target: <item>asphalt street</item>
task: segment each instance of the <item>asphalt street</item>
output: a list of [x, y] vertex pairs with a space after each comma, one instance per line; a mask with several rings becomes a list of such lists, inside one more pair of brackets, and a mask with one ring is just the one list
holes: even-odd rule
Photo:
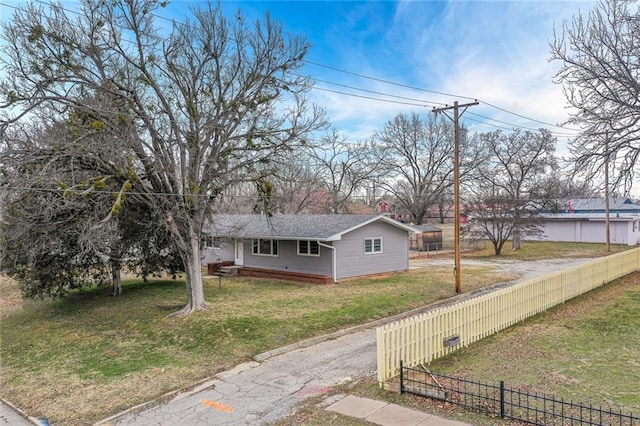
[[[387, 322], [397, 320], [400, 315], [324, 336], [259, 355], [252, 361], [237, 366], [232, 370], [221, 373], [190, 391], [176, 394], [171, 400], [144, 405], [104, 420], [97, 424], [102, 426], [135, 425], [209, 426], [214, 425], [264, 425], [282, 418], [292, 413], [296, 406], [310, 397], [326, 394], [335, 386], [369, 376], [374, 376], [376, 372], [376, 344], [375, 327]], [[554, 259], [549, 261], [502, 263], [501, 267], [506, 271], [518, 274], [525, 279], [578, 265], [588, 259]], [[0, 413], [0, 424], [22, 425], [33, 424], [22, 418], [12, 417], [15, 413], [3, 404]], [[417, 268], [428, 263], [442, 264], [453, 261], [442, 259], [421, 259], [411, 263]], [[14, 418], [16, 423], [7, 422]], [[463, 294], [457, 297], [469, 297]]]
[[376, 368], [376, 352], [375, 329], [369, 328], [308, 347], [291, 351], [268, 359], [260, 363], [254, 361], [240, 365], [236, 369], [219, 375], [198, 392], [180, 395], [169, 402], [144, 411], [131, 413], [105, 423], [115, 425], [254, 425], [266, 424], [288, 415], [297, 404], [312, 396], [325, 394], [334, 386], [375, 374]]
[[[263, 425], [289, 415], [298, 404], [309, 397], [326, 393], [334, 386], [376, 374], [376, 344], [375, 327], [398, 318], [394, 317], [348, 330], [336, 334], [309, 346], [288, 351], [284, 349], [276, 356], [257, 357], [261, 362], [254, 361], [243, 364], [228, 372], [222, 373], [196, 391], [186, 394], [179, 395], [169, 402], [141, 411], [136, 411], [105, 421], [104, 425]], [[539, 262], [508, 262], [500, 264], [504, 269], [520, 275], [521, 279], [525, 279], [578, 265], [589, 259], [553, 259]], [[418, 267], [430, 263], [452, 262], [444, 259], [425, 259], [415, 262]]]

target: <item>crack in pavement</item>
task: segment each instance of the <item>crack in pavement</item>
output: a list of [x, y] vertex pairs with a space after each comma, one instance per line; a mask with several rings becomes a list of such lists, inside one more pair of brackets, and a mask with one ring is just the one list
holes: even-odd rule
[[[291, 348], [281, 352], [274, 350], [278, 355], [264, 357], [261, 363], [254, 361], [241, 364], [229, 371], [217, 374], [214, 380], [206, 382], [192, 392], [177, 396], [169, 402], [138, 412], [127, 413], [110, 421], [109, 425], [132, 425], [145, 426], [152, 425], [191, 426], [195, 424], [212, 425], [263, 425], [277, 420], [288, 415], [304, 400], [315, 395], [314, 390], [320, 392], [347, 382], [376, 374], [376, 326], [416, 312], [410, 312], [382, 320], [332, 334], [323, 339], [315, 338], [311, 342], [301, 342], [297, 349]], [[536, 262], [507, 263], [483, 262], [494, 266], [508, 268], [509, 272], [521, 274], [520, 280], [574, 266], [591, 259], [556, 259], [552, 261]], [[221, 411], [201, 404], [204, 399], [226, 406], [233, 407], [233, 411]], [[435, 304], [419, 310], [424, 311], [435, 308]]]
[[[262, 425], [276, 420], [289, 414], [296, 406], [309, 397], [328, 392], [333, 387], [362, 375], [375, 370], [375, 331], [366, 330], [323, 342], [315, 346], [291, 351], [266, 360], [240, 372], [211, 382], [207, 388], [192, 394], [175, 398], [167, 404], [160, 405], [145, 411], [124, 416], [111, 423], [115, 425], [192, 425], [196, 422], [206, 424]], [[233, 412], [222, 412], [200, 404], [203, 399], [233, 407]]]

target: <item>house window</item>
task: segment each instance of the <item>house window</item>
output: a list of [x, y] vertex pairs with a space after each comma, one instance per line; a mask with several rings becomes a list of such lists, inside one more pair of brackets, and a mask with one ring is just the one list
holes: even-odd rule
[[207, 248], [219, 249], [220, 247], [220, 238], [209, 235], [206, 235], [203, 237], [204, 241], [204, 247]]
[[364, 250], [365, 254], [369, 254], [382, 253], [382, 240], [381, 236], [376, 238], [365, 238], [364, 243]]
[[278, 240], [262, 239], [255, 239], [252, 241], [253, 253], [254, 255], [271, 256], [278, 256]]
[[299, 240], [298, 243], [298, 255], [309, 256], [319, 256], [320, 254], [319, 244], [317, 241]]

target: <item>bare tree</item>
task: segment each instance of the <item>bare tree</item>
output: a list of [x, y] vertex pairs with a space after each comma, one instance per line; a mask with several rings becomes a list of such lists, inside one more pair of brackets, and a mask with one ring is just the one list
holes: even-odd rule
[[309, 152], [311, 167], [320, 176], [320, 182], [325, 193], [325, 213], [348, 213], [352, 198], [360, 189], [364, 188], [366, 182], [373, 180], [379, 171], [370, 146], [363, 143], [350, 143], [345, 135], [341, 135], [337, 130], [333, 129], [322, 138], [320, 144], [311, 148]]
[[494, 248], [494, 252], [496, 256], [500, 256], [505, 243], [512, 237], [515, 227], [513, 212], [514, 203], [510, 200], [508, 195], [501, 189], [494, 187], [479, 186], [474, 198], [466, 201], [465, 206], [466, 211], [472, 216], [470, 223], [463, 228], [462, 234], [474, 240], [482, 240], [486, 239], [490, 241]]
[[555, 81], [563, 85], [563, 89], [569, 105], [576, 109], [568, 121], [582, 128], [581, 134], [571, 144], [576, 173], [587, 179], [603, 175], [603, 171], [608, 159], [614, 159], [615, 177], [612, 183], [614, 187], [623, 188], [626, 192], [630, 189], [638, 172], [638, 161], [640, 154], [640, 80], [640, 11], [636, 2], [624, 0], [601, 0], [587, 16], [580, 14], [563, 23], [561, 33], [554, 33], [554, 40], [551, 44], [551, 59], [561, 62], [561, 67], [555, 76]]
[[596, 192], [590, 181], [583, 181], [577, 180], [570, 176], [563, 176], [557, 173], [551, 173], [541, 179], [531, 190], [529, 196], [533, 200], [539, 205], [540, 209], [558, 212], [564, 211], [567, 199], [580, 198], [591, 198], [595, 196]]
[[274, 170], [273, 183], [274, 187], [273, 196], [275, 206], [274, 210], [282, 213], [295, 214], [314, 211], [318, 201], [318, 196], [323, 190], [323, 184], [319, 170], [313, 167], [313, 158], [309, 155], [308, 148], [291, 153], [286, 153], [275, 158], [272, 163]]
[[[380, 168], [385, 172], [385, 180], [380, 180], [377, 186], [393, 195], [400, 209], [410, 212], [416, 224], [421, 224], [431, 208], [437, 208], [441, 222], [452, 206], [453, 180], [454, 128], [450, 120], [429, 114], [424, 118], [415, 113], [409, 114], [398, 114], [386, 124], [384, 129], [374, 135], [374, 148]], [[460, 180], [465, 179], [476, 166], [482, 157], [482, 152], [479, 148], [476, 139], [464, 139], [460, 142]]]
[[[191, 10], [191, 19], [162, 32], [156, 13], [163, 3], [151, 0], [119, 0], [111, 1], [83, 0], [77, 13], [70, 13], [58, 3], [45, 7], [32, 4], [17, 10], [10, 22], [3, 24], [1, 36], [4, 42], [0, 63], [8, 77], [0, 82], [0, 97], [3, 101], [0, 119], [0, 134], [20, 120], [61, 120], [71, 109], [81, 117], [73, 131], [78, 141], [100, 132], [106, 135], [101, 146], [66, 145], [63, 154], [52, 150], [51, 162], [62, 158], [74, 168], [93, 172], [97, 180], [106, 179], [120, 188], [111, 212], [126, 207], [122, 200], [125, 196], [146, 207], [158, 220], [156, 224], [169, 232], [186, 271], [187, 303], [177, 316], [205, 308], [200, 259], [200, 244], [202, 228], [220, 194], [235, 179], [256, 182], [256, 187], [264, 189], [265, 178], [257, 167], [276, 153], [295, 148], [309, 132], [317, 130], [324, 125], [321, 112], [307, 104], [305, 94], [310, 88], [310, 81], [294, 73], [301, 65], [310, 45], [302, 38], [285, 36], [280, 25], [267, 18], [250, 25], [240, 13], [228, 20], [217, 6]], [[92, 183], [87, 190], [98, 190]], [[107, 223], [112, 213], [101, 221]]]
[[555, 148], [556, 140], [547, 130], [541, 128], [538, 132], [515, 130], [511, 134], [505, 134], [500, 130], [479, 135], [482, 149], [487, 155], [487, 159], [476, 169], [475, 196], [464, 202], [472, 208], [471, 214], [477, 218], [476, 222], [481, 223], [482, 234], [493, 242], [498, 256], [505, 238], [511, 237], [513, 241], [513, 249], [519, 249], [522, 233], [536, 233], [537, 224], [534, 218], [537, 212], [537, 205], [532, 204], [531, 193], [541, 180], [545, 178], [548, 172], [556, 168]]

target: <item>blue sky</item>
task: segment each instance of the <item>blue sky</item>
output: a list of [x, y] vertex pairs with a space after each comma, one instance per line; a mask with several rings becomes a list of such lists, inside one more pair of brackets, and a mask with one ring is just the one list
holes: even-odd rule
[[[484, 131], [517, 126], [534, 129], [546, 127], [559, 136], [558, 154], [566, 155], [566, 136], [576, 132], [544, 124], [561, 124], [568, 118], [562, 86], [553, 83], [552, 78], [559, 64], [549, 62], [549, 43], [553, 38], [554, 25], [559, 29], [563, 19], [569, 19], [581, 10], [584, 15], [594, 6], [592, 1], [350, 1], [241, 1], [223, 0], [222, 7], [231, 14], [240, 9], [248, 19], [260, 19], [268, 11], [272, 17], [283, 24], [285, 31], [306, 36], [312, 45], [306, 66], [301, 72], [317, 80], [316, 89], [311, 94], [314, 101], [326, 109], [331, 124], [354, 141], [366, 140], [399, 112], [431, 113], [433, 107], [478, 99], [480, 104], [469, 109], [461, 119], [471, 131]], [[157, 14], [180, 21], [187, 12], [187, 6], [199, 1], [174, 0]], [[0, 0], [0, 19], [9, 19], [13, 10], [5, 5], [19, 5], [23, 0]], [[64, 0], [65, 7], [72, 9], [74, 1]]]
[[[303, 72], [319, 80], [318, 88], [395, 101], [387, 102], [319, 90], [313, 92], [314, 100], [325, 108], [333, 125], [354, 139], [366, 139], [397, 113], [413, 111], [428, 114], [434, 106], [479, 100], [480, 104], [469, 109], [462, 118], [467, 128], [481, 131], [520, 126], [531, 128], [547, 127], [559, 136], [563, 143], [571, 131], [543, 124], [561, 124], [568, 118], [562, 86], [553, 83], [552, 78], [559, 64], [549, 62], [549, 43], [553, 38], [554, 25], [560, 30], [563, 19], [569, 19], [578, 12], [587, 13], [595, 3], [586, 1], [400, 1], [224, 1], [223, 7], [230, 11], [240, 8], [248, 18], [258, 18], [266, 12], [283, 24], [286, 31], [305, 35], [313, 46], [308, 57], [309, 61]], [[363, 89], [393, 95], [387, 96], [359, 91], [352, 88]], [[562, 142], [558, 153], [567, 154]], [[398, 99], [404, 96], [419, 101]], [[397, 102], [406, 102], [419, 105], [404, 105]], [[489, 121], [485, 117], [504, 122]], [[353, 87], [346, 88], [335, 83]]]

